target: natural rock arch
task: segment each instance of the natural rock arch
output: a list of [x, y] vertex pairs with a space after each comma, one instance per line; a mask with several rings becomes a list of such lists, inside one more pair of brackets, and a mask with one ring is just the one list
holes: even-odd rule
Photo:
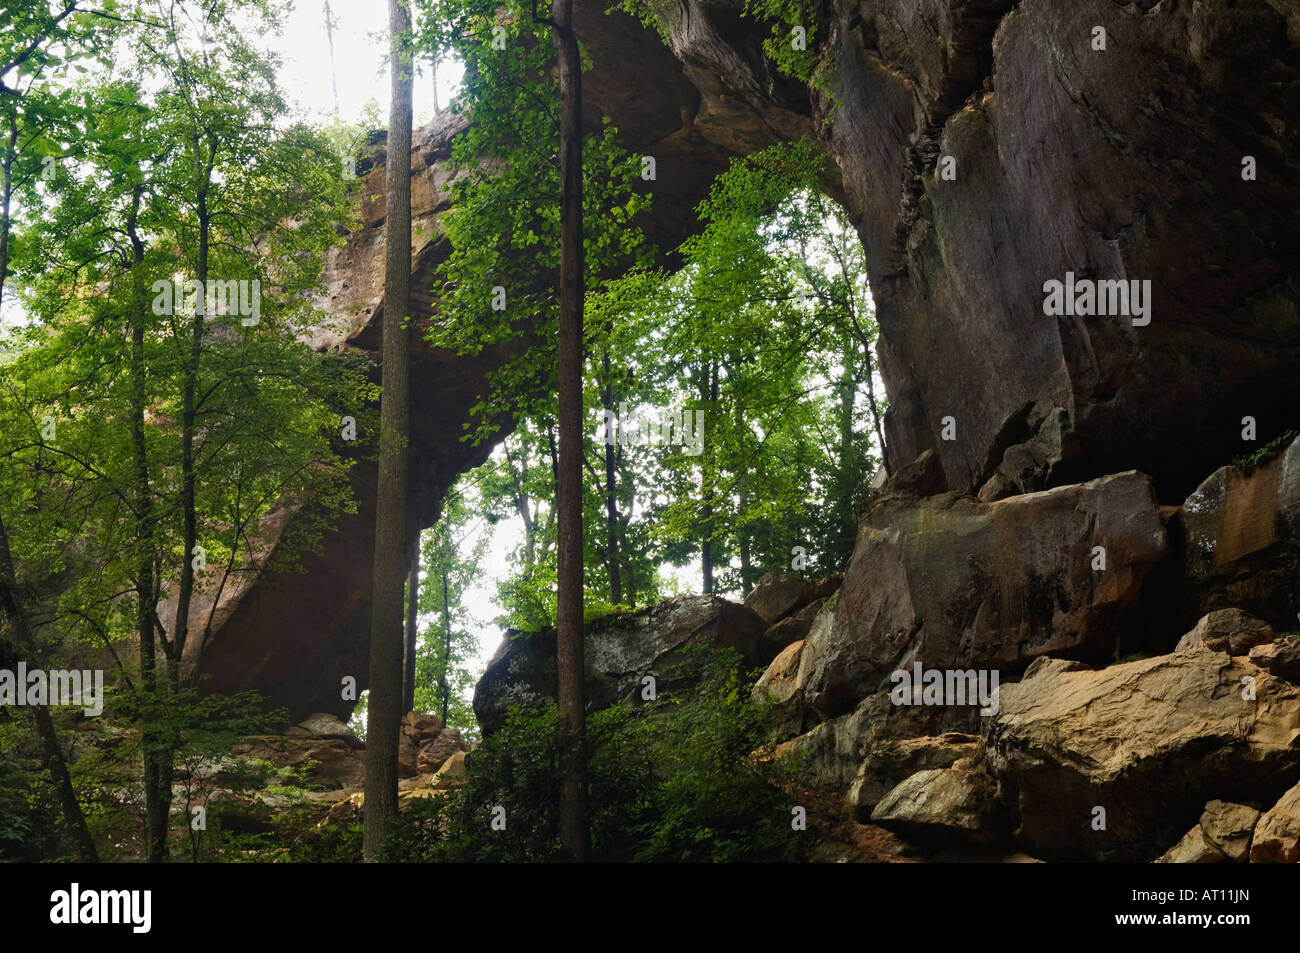
[[[833, 190], [849, 210], [865, 246], [880, 328], [881, 371], [892, 403], [886, 430], [892, 469], [934, 450], [948, 486], [993, 498], [1134, 468], [1151, 474], [1161, 495], [1176, 503], [1207, 473], [1241, 451], [1240, 417], [1256, 417], [1262, 443], [1295, 421], [1300, 398], [1300, 238], [1293, 226], [1300, 203], [1295, 116], [1300, 114], [1300, 11], [1283, 1], [1115, 4], [1112, 0], [834, 0], [813, 34], [835, 78], [827, 91], [803, 87], [777, 74], [761, 53], [768, 27], [739, 16], [743, 0], [680, 0], [668, 44], [627, 16], [603, 14], [607, 2], [579, 0], [579, 32], [596, 66], [585, 83], [591, 117], [611, 115], [630, 147], [657, 156], [652, 238], [670, 249], [694, 227], [692, 209], [730, 157], [810, 134], [822, 138], [843, 179]], [[271, 573], [224, 598], [204, 665], [206, 691], [257, 689], [295, 716], [317, 709], [346, 716], [352, 706], [338, 692], [342, 676], [366, 682], [374, 471], [363, 464], [353, 478], [362, 511], [340, 518], [318, 553], [302, 557], [305, 573]], [[500, 353], [465, 358], [418, 344], [412, 376], [416, 459], [410, 504], [415, 523], [429, 526], [449, 485], [489, 453], [459, 440], [471, 404]], [[316, 346], [377, 351], [381, 316], [383, 169], [368, 175], [361, 205], [365, 224], [329, 262], [330, 310], [346, 318], [346, 330], [319, 332]], [[1150, 280], [1154, 293], [1150, 325], [1114, 318], [1055, 318], [1043, 314], [1043, 283], [1069, 273], [1088, 278]], [[419, 132], [413, 152], [415, 227], [435, 236], [447, 173], [439, 165], [461, 120], [446, 119]], [[417, 237], [413, 287], [424, 289], [446, 243]], [[956, 416], [956, 440], [940, 440], [941, 418]], [[942, 156], [954, 158], [955, 180], [937, 175]], [[1106, 50], [1092, 49], [1093, 26], [1106, 27]], [[1257, 179], [1242, 180], [1243, 156], [1256, 159]]]

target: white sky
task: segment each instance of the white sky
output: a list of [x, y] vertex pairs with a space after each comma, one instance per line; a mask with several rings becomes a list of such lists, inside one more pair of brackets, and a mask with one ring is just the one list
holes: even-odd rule
[[[340, 117], [344, 121], [358, 121], [368, 100], [377, 101], [381, 114], [386, 120], [389, 100], [387, 9], [379, 0], [331, 0], [330, 6], [335, 24], [334, 38]], [[283, 36], [270, 41], [270, 45], [285, 58], [279, 76], [285, 95], [302, 106], [312, 118], [327, 119], [333, 116], [333, 101], [329, 49], [325, 25], [325, 0], [298, 0], [287, 20]], [[417, 125], [430, 119], [433, 109], [433, 84], [426, 67], [423, 74], [417, 76], [414, 85], [414, 112]], [[455, 64], [445, 64], [438, 69], [438, 94], [441, 107], [446, 108], [463, 71]]]

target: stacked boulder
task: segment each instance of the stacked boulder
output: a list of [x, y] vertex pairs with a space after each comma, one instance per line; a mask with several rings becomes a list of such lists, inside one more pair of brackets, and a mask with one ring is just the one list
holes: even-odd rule
[[[1225, 467], [1206, 480], [1181, 507], [1160, 507], [1149, 479], [1137, 471], [990, 501], [945, 491], [924, 456], [872, 494], [840, 592], [820, 605], [803, 641], [786, 644], [754, 688], [774, 701], [779, 753], [801, 753], [818, 789], [839, 792], [850, 819], [887, 828], [919, 845], [999, 845], [1050, 859], [1187, 862], [1294, 861], [1300, 856], [1300, 636], [1300, 443], [1299, 439], [1251, 467]], [[997, 673], [996, 703], [985, 709], [936, 694], [934, 702], [896, 691], [897, 672]], [[1186, 618], [1181, 636], [1169, 627]]]

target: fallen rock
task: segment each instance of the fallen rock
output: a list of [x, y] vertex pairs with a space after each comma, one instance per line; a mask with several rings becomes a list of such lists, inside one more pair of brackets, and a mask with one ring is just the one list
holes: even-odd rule
[[341, 739], [360, 747], [361, 743], [350, 727], [339, 718], [331, 714], [317, 712], [307, 716], [294, 726], [298, 731], [291, 730], [285, 733], [291, 736]]
[[[1142, 861], [1156, 857], [1198, 818], [1212, 794], [1239, 801], [1270, 800], [1300, 777], [1300, 690], [1245, 660], [1207, 651], [1166, 655], [1112, 666], [1096, 671], [1042, 672], [1030, 679], [1000, 687], [1000, 711], [990, 722], [983, 738], [991, 769], [1019, 810], [1017, 839], [1047, 857]], [[1093, 826], [1104, 815], [1105, 829]]]
[[[949, 495], [924, 499], [890, 498], [875, 505], [865, 518], [828, 626], [813, 625], [802, 649], [800, 678], [808, 705], [825, 719], [849, 712], [860, 699], [885, 687], [890, 673], [920, 660], [927, 668], [998, 669], [1006, 679], [1041, 655], [1069, 653], [1076, 657], [1107, 658], [1124, 627], [1147, 570], [1165, 554], [1166, 542], [1150, 480], [1140, 473], [1130, 472], [990, 503]], [[1098, 569], [1096, 546], [1104, 547], [1105, 570]]]
[[432, 772], [418, 774], [412, 777], [399, 780], [398, 785], [398, 791], [401, 792], [426, 788], [431, 787], [435, 776]]
[[799, 733], [802, 726], [802, 698], [797, 680], [800, 653], [804, 643], [800, 640], [789, 645], [774, 659], [755, 685], [753, 692], [755, 699], [765, 697], [772, 701], [772, 731], [777, 738], [782, 739]]
[[458, 729], [445, 729], [421, 746], [418, 753], [417, 766], [420, 771], [436, 771], [456, 752], [465, 750], [466, 746]]
[[1294, 634], [1268, 644], [1256, 646], [1250, 649], [1248, 656], [1251, 661], [1278, 677], [1283, 678], [1295, 684], [1300, 684], [1300, 634]]
[[840, 581], [832, 577], [809, 581], [790, 575], [768, 573], [761, 577], [746, 597], [743, 604], [770, 625], [794, 613], [816, 599], [830, 596], [838, 587]]
[[365, 773], [365, 752], [341, 740], [334, 740], [307, 749], [295, 763], [299, 765], [311, 763], [308, 769], [309, 777], [319, 783], [327, 784], [335, 788], [347, 788], [363, 784]]
[[364, 793], [357, 791], [351, 794], [345, 799], [335, 803], [328, 812], [325, 819], [319, 823], [317, 827], [329, 825], [340, 826], [355, 824], [362, 821], [363, 815]]
[[1195, 864], [1206, 863], [1229, 863], [1229, 858], [1213, 844], [1209, 842], [1201, 825], [1197, 824], [1176, 844], [1157, 859], [1155, 863], [1191, 863]]
[[434, 715], [412, 711], [405, 714], [401, 721], [401, 731], [418, 747], [431, 740], [436, 739], [443, 730], [443, 726], [440, 720]]
[[958, 767], [969, 771], [975, 767], [973, 759], [979, 752], [979, 740], [977, 736], [953, 732], [938, 736], [926, 736], [892, 742], [886, 741], [873, 746], [868, 757], [863, 762], [846, 795], [845, 806], [849, 816], [863, 822], [869, 821], [875, 808], [899, 783], [924, 770]]
[[462, 750], [452, 754], [438, 770], [433, 779], [431, 786], [435, 788], [446, 789], [463, 786], [467, 776], [466, 751]]
[[1285, 793], [1270, 810], [1263, 814], [1255, 827], [1250, 853], [1251, 863], [1273, 862], [1292, 863], [1300, 860], [1300, 783]]
[[1260, 815], [1259, 811], [1251, 806], [1217, 800], [1213, 800], [1206, 804], [1199, 826], [1208, 842], [1223, 853], [1227, 858], [1235, 862], [1245, 862], [1249, 856], [1252, 836]]
[[1200, 619], [1194, 629], [1185, 634], [1176, 646], [1176, 651], [1188, 651], [1203, 647], [1212, 651], [1225, 652], [1234, 656], [1247, 655], [1253, 647], [1271, 643], [1274, 637], [1273, 629], [1265, 622], [1238, 609], [1223, 609], [1208, 613]]
[[995, 782], [982, 772], [949, 769], [918, 771], [889, 791], [871, 813], [871, 821], [905, 836], [920, 839], [940, 839], [987, 843], [999, 840], [1005, 833], [998, 808]]

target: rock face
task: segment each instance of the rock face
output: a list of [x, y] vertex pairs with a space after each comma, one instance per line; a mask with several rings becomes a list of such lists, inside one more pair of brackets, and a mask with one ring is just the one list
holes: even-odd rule
[[[597, 710], [621, 700], [640, 705], [647, 677], [653, 677], [656, 694], [691, 682], [704, 659], [692, 650], [707, 645], [736, 649], [751, 667], [767, 663], [763, 640], [766, 622], [746, 607], [712, 596], [683, 596], [626, 616], [611, 617], [588, 624], [585, 634], [585, 659], [587, 674], [584, 690], [588, 710]], [[530, 705], [556, 696], [555, 633], [551, 630], [533, 634], [509, 632], [475, 689], [474, 712], [484, 734], [499, 730], [504, 724], [511, 704]]]
[[1047, 653], [1070, 653], [1082, 658], [1103, 658], [1114, 648], [1147, 570], [1165, 554], [1165, 538], [1150, 480], [1139, 473], [1125, 473], [1074, 486], [1019, 496], [990, 504], [954, 495], [918, 499], [898, 495], [881, 501], [866, 515], [832, 613], [823, 612], [804, 642], [798, 678], [807, 705], [826, 718], [844, 714], [870, 693], [886, 686], [890, 672], [920, 662], [929, 668], [996, 669], [1009, 676]]
[[[934, 449], [952, 489], [978, 488], [995, 475], [1021, 491], [1136, 468], [1152, 475], [1163, 494], [1186, 493], [1204, 473], [1241, 450], [1241, 417], [1255, 416], [1269, 440], [1288, 425], [1285, 408], [1296, 407], [1296, 287], [1297, 127], [1297, 58], [1294, 7], [1269, 2], [1117, 5], [1109, 1], [836, 0], [824, 36], [836, 79], [825, 99], [836, 103], [828, 136], [870, 263], [890, 405], [887, 440], [896, 467]], [[1151, 281], [1150, 324], [1113, 317], [1047, 317], [1043, 284], [1067, 275]], [[1213, 380], [1213, 401], [1195, 402], [1200, 381]], [[1244, 156], [1257, 160], [1258, 178], [1243, 181]], [[941, 440], [943, 417], [956, 423], [954, 440]], [[1106, 50], [1092, 48], [1096, 25], [1106, 30]], [[944, 156], [956, 173], [944, 178]]]

